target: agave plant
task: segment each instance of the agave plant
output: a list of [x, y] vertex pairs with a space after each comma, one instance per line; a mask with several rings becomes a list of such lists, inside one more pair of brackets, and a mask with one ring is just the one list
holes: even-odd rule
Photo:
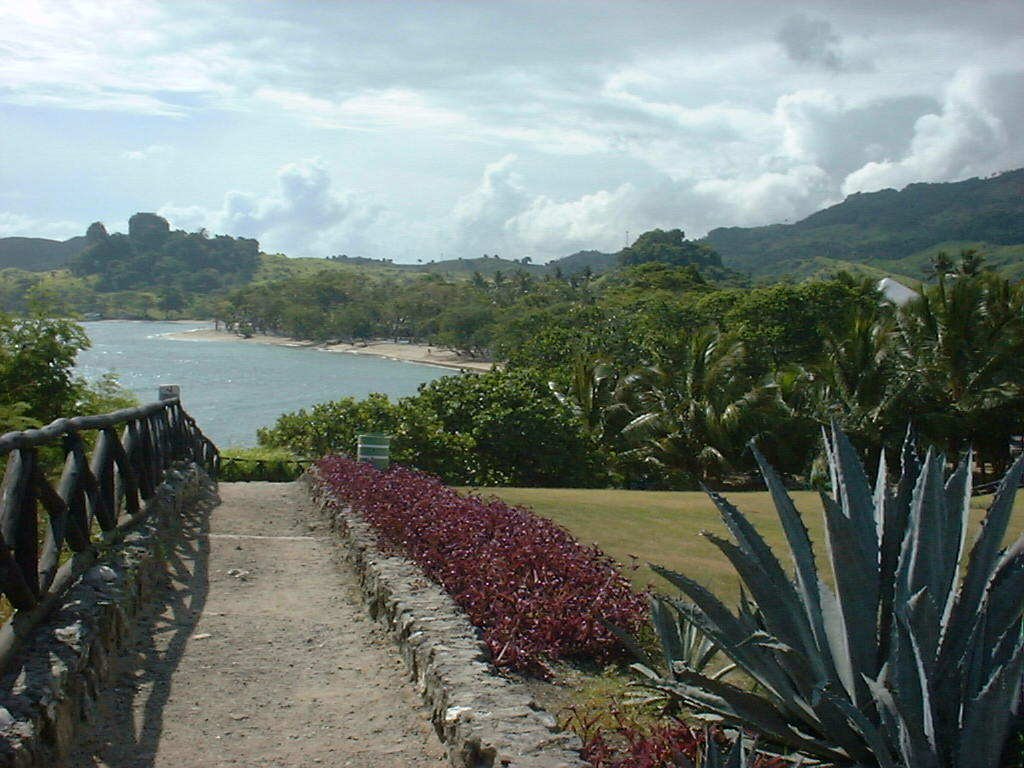
[[[747, 748], [743, 738], [739, 736], [731, 747], [727, 748], [717, 742], [711, 735], [709, 731], [705, 731], [704, 748], [699, 768], [755, 768], [762, 763], [755, 749]], [[696, 768], [692, 763], [688, 766], [684, 761], [683, 768]]]
[[735, 541], [704, 533], [731, 561], [750, 595], [735, 612], [694, 579], [662, 568], [655, 569], [693, 601], [674, 600], [673, 607], [704, 632], [758, 685], [755, 693], [678, 664], [667, 678], [640, 664], [651, 686], [734, 727], [752, 730], [772, 741], [837, 765], [888, 768], [996, 768], [1019, 702], [1024, 661], [1024, 537], [1002, 550], [1024, 464], [1020, 458], [1004, 477], [964, 564], [971, 493], [971, 454], [944, 480], [945, 457], [932, 450], [921, 460], [909, 435], [903, 450], [899, 484], [889, 487], [884, 454], [873, 489], [849, 439], [834, 426], [826, 440], [833, 494], [822, 496], [826, 526], [826, 556], [834, 589], [823, 579], [807, 529], [779, 478], [757, 450], [753, 449], [782, 523], [796, 572], [791, 577], [748, 519], [722, 496], [710, 494]]
[[[719, 646], [689, 618], [690, 612], [682, 613], [675, 609], [674, 602], [659, 595], [651, 597], [651, 620], [658, 637], [662, 651], [665, 668], [670, 676], [675, 677], [677, 669], [684, 669], [701, 673], [710, 668], [715, 659], [721, 655]], [[736, 664], [725, 664], [710, 676], [717, 681], [736, 668]]]

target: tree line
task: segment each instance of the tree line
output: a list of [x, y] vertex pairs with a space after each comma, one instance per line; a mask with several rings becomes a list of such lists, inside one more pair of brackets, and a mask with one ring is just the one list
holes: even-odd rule
[[[1024, 288], [981, 269], [947, 272], [945, 267], [904, 307], [885, 300], [874, 282], [841, 274], [830, 280], [749, 288], [709, 281], [694, 265], [676, 266], [654, 260], [600, 276], [536, 277], [521, 272], [456, 283], [434, 275], [411, 282], [360, 281], [338, 273], [237, 290], [223, 309], [223, 319], [234, 327], [318, 339], [388, 336], [444, 345], [504, 362], [505, 371], [488, 375], [487, 397], [472, 378], [454, 378], [402, 404], [378, 405], [389, 414], [379, 421], [351, 415], [366, 404], [343, 401], [332, 409], [289, 415], [262, 435], [263, 442], [303, 451], [350, 450], [356, 430], [378, 428], [395, 432], [411, 463], [439, 472], [452, 482], [483, 483], [502, 480], [522, 484], [609, 484], [627, 487], [679, 488], [743, 482], [756, 469], [746, 443], [755, 437], [771, 461], [795, 481], [810, 484], [821, 476], [820, 428], [835, 421], [874, 460], [882, 449], [897, 450], [910, 423], [921, 439], [955, 455], [974, 445], [983, 470], [1000, 471], [1009, 460], [1011, 439], [1024, 431]], [[529, 467], [530, 445], [545, 438], [542, 420], [533, 428], [520, 409], [555, 409], [576, 443], [534, 476], [524, 470], [499, 478], [509, 466]], [[477, 472], [468, 458], [482, 441], [474, 436], [463, 466], [447, 466], [429, 456], [451, 455], [451, 445], [478, 428], [477, 422], [488, 424], [489, 439], [523, 449]], [[445, 399], [468, 399], [478, 404], [473, 418], [457, 423], [445, 415]], [[329, 424], [350, 424], [331, 446], [308, 438], [331, 433]], [[510, 409], [508, 396], [526, 386], [531, 396]], [[433, 420], [436, 430], [423, 429], [422, 419]]]

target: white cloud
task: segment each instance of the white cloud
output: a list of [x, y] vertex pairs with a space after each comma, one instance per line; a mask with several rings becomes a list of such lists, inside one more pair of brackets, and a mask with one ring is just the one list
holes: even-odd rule
[[172, 151], [171, 146], [160, 144], [154, 144], [139, 149], [127, 150], [123, 151], [120, 156], [122, 159], [134, 161], [141, 161], [153, 159], [160, 159], [168, 157]]
[[616, 251], [624, 244], [627, 231], [635, 235], [655, 227], [684, 229], [690, 237], [700, 237], [713, 227], [725, 224], [758, 225], [806, 215], [831, 194], [826, 174], [814, 165], [799, 165], [786, 172], [767, 171], [738, 179], [678, 180], [663, 176], [648, 184], [625, 183], [614, 189], [597, 191], [561, 201], [528, 192], [524, 179], [516, 171], [516, 157], [508, 156], [487, 166], [478, 188], [460, 200], [453, 213], [454, 231], [451, 248], [456, 255], [470, 256], [495, 252], [515, 256], [529, 255], [542, 262], [588, 247]]
[[22, 237], [45, 238], [60, 240], [65, 240], [85, 233], [86, 225], [79, 222], [67, 221], [51, 221], [39, 219], [13, 212], [5, 211], [0, 211], [0, 237]]
[[487, 253], [498, 253], [510, 256], [509, 249], [517, 247], [505, 231], [507, 220], [529, 202], [519, 174], [515, 170], [516, 156], [510, 154], [486, 166], [479, 184], [476, 188], [458, 200], [451, 214], [451, 235], [449, 251], [461, 256], [474, 257]]
[[827, 173], [836, 192], [846, 175], [868, 163], [906, 152], [913, 137], [915, 120], [923, 113], [939, 105], [928, 97], [902, 97], [884, 98], [853, 104], [832, 92], [821, 89], [810, 89], [783, 94], [776, 103], [772, 118], [782, 134], [774, 155], [783, 161], [799, 165], [814, 164]]
[[0, 100], [19, 105], [55, 107], [79, 110], [125, 112], [178, 118], [188, 113], [190, 98], [229, 98], [236, 91], [233, 83], [253, 72], [253, 60], [241, 54], [236, 43], [204, 40], [198, 23], [186, 23], [176, 17], [173, 6], [144, 0], [105, 0], [101, 2], [65, 2], [61, 0], [18, 0], [4, 5], [4, 23], [0, 27], [0, 50], [4, 50], [4, 65], [0, 70]]
[[423, 94], [407, 89], [368, 90], [337, 100], [316, 97], [299, 91], [274, 88], [259, 88], [255, 94], [256, 98], [300, 115], [315, 126], [325, 128], [362, 129], [379, 128], [402, 128], [418, 130], [425, 128], [449, 128], [463, 126], [467, 120], [458, 113], [433, 104]]
[[[697, 236], [714, 226], [759, 224], [802, 217], [852, 191], [924, 180], [949, 180], [1024, 165], [1023, 43], [1014, 34], [1024, 19], [1020, 3], [951, 3], [873, 4], [871, 14], [841, 3], [734, 4], [724, 3], [453, 3], [437, 8], [417, 2], [273, 3], [132, 0], [2, 0], [0, 103], [6, 106], [0, 203], [46, 226], [49, 200], [67, 200], [69, 220], [153, 208], [153, 194], [181, 205], [165, 207], [177, 225], [258, 236], [269, 249], [297, 254], [357, 253], [408, 258], [489, 253], [546, 258], [584, 247], [618, 248], [627, 230], [678, 226]], [[262, 177], [268, 169], [302, 155], [325, 158], [284, 166], [275, 186]], [[115, 185], [107, 172], [112, 159], [123, 172]]]
[[602, 190], [569, 201], [557, 202], [545, 196], [535, 197], [526, 208], [507, 219], [504, 227], [515, 236], [526, 251], [546, 257], [562, 255], [588, 248], [618, 249], [630, 224], [635, 221], [638, 213], [637, 199], [640, 193], [632, 184], [626, 183], [612, 191]]
[[1024, 69], [996, 72], [966, 66], [959, 71], [946, 90], [945, 98], [940, 111], [923, 115], [916, 121], [913, 138], [908, 151], [901, 158], [887, 158], [867, 163], [847, 176], [842, 185], [843, 192], [871, 191], [887, 187], [900, 188], [915, 181], [945, 181], [1004, 170], [1024, 163], [1024, 149], [1014, 137], [1014, 133], [1024, 120]]
[[238, 191], [226, 193], [222, 206], [214, 211], [195, 206], [164, 205], [159, 212], [175, 225], [189, 229], [204, 227], [212, 231], [259, 239], [264, 250], [270, 251], [283, 250], [294, 256], [325, 256], [351, 249], [351, 245], [365, 242], [368, 229], [374, 225], [384, 211], [364, 197], [335, 189], [328, 169], [321, 159], [310, 159], [287, 164], [277, 171], [277, 189], [265, 195], [255, 195]]
[[800, 218], [829, 201], [830, 187], [828, 175], [818, 166], [809, 164], [795, 166], [783, 172], [768, 171], [750, 178], [704, 180], [694, 185], [694, 192], [712, 202], [718, 218], [740, 226], [754, 226]]

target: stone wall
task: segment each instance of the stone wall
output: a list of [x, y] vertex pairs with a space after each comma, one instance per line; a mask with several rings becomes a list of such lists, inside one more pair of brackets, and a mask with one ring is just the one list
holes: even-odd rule
[[375, 534], [357, 513], [327, 497], [318, 495], [313, 484], [314, 498], [337, 534], [347, 559], [355, 569], [370, 614], [390, 632], [431, 710], [434, 726], [447, 748], [451, 764], [457, 768], [581, 768], [587, 764], [579, 757], [580, 741], [574, 734], [559, 730], [554, 717], [539, 707], [523, 686], [501, 675], [490, 663], [488, 653], [476, 629], [440, 586], [428, 580], [414, 564], [404, 558], [385, 555], [377, 547]]
[[182, 511], [215, 494], [215, 486], [196, 465], [182, 465], [168, 471], [155, 496], [147, 504], [150, 515], [115, 548], [101, 558], [65, 595], [61, 606], [42, 623], [0, 682], [0, 767], [59, 766], [74, 744], [79, 726], [92, 720], [97, 711], [98, 699], [111, 672], [109, 661], [132, 632], [133, 618], [150, 595], [162, 571], [165, 538], [175, 535]]

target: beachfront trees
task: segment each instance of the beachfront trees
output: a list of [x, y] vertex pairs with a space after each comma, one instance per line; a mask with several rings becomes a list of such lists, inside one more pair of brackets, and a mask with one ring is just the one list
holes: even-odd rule
[[67, 414], [75, 402], [78, 388], [73, 369], [77, 353], [89, 346], [89, 341], [82, 328], [72, 321], [38, 316], [17, 319], [0, 314], [0, 397], [11, 413], [43, 423]]
[[74, 364], [78, 353], [91, 345], [82, 327], [73, 321], [38, 314], [22, 318], [13, 318], [0, 312], [0, 433], [42, 425], [62, 416], [103, 412], [127, 406], [134, 400], [119, 387], [112, 376], [91, 384], [74, 374]]
[[499, 282], [429, 276], [364, 280], [349, 272], [314, 273], [277, 283], [254, 284], [234, 292], [224, 318], [236, 327], [322, 340], [396, 336], [504, 361], [507, 367], [549, 383], [568, 409], [576, 410], [582, 430], [600, 443], [617, 484], [679, 487], [753, 470], [752, 460], [742, 447], [751, 436], [762, 434], [765, 451], [786, 473], [806, 478], [818, 452], [818, 427], [835, 419], [865, 451], [897, 450], [905, 421], [911, 420], [922, 437], [953, 453], [972, 440], [986, 464], [1005, 465], [1010, 436], [1023, 433], [1024, 302], [1021, 288], [987, 273], [949, 277], [923, 289], [923, 298], [901, 309], [883, 301], [872, 281], [843, 276], [830, 280], [752, 288], [714, 285], [697, 269], [650, 262], [597, 277], [587, 286], [552, 280], [527, 280], [514, 273]]

